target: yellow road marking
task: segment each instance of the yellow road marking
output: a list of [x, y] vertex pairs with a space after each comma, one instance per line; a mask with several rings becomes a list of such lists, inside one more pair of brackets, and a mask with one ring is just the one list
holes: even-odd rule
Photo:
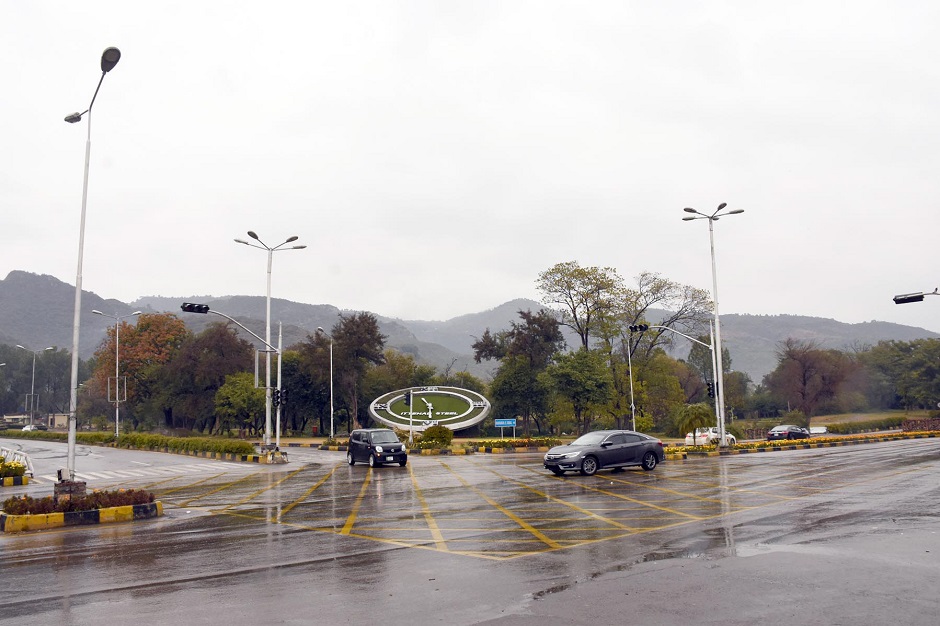
[[283, 508], [277, 516], [277, 521], [291, 510], [298, 504], [305, 500], [310, 495], [326, 482], [327, 480], [331, 478], [336, 471], [342, 464], [338, 464], [333, 467], [333, 469], [311, 487], [301, 496], [295, 500], [285, 508]]
[[431, 535], [438, 549], [442, 551], [448, 551], [448, 547], [426, 500], [418, 484], [416, 476], [413, 469], [413, 464], [409, 464], [408, 468], [415, 494], [421, 506], [423, 514], [431, 532]]
[[347, 518], [342, 530], [340, 532], [341, 535], [349, 535], [358, 515], [358, 513], [371, 480], [374, 469], [370, 468], [368, 472], [355, 502], [352, 510]]
[[183, 507], [193, 502], [201, 499], [207, 496], [227, 489], [247, 479], [255, 476], [254, 474], [250, 474], [239, 479], [225, 484], [215, 489], [209, 491], [201, 495], [178, 504], [179, 507]]
[[255, 492], [235, 503], [218, 510], [218, 511], [223, 512], [229, 509], [251, 501], [261, 494], [279, 485], [306, 469], [306, 466], [301, 466], [300, 468], [290, 473], [283, 478]]
[[466, 487], [478, 494], [481, 498], [532, 534], [554, 550], [563, 547], [558, 543], [551, 539], [530, 524], [513, 513], [488, 496], [480, 490], [466, 481], [462, 476], [458, 474], [445, 462], [440, 464], [456, 476], [459, 481]]

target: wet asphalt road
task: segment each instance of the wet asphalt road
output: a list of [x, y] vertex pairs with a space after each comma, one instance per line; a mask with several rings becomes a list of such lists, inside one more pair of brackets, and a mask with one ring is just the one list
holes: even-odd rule
[[[541, 468], [539, 454], [412, 457], [407, 467], [349, 467], [342, 452], [291, 449], [288, 465], [264, 466], [80, 446], [76, 466], [92, 488], [138, 487], [153, 490], [166, 507], [160, 520], [0, 535], [0, 623], [96, 624], [106, 619], [162, 624], [493, 624], [497, 626], [540, 624], [713, 624], [934, 624], [940, 621], [940, 439], [925, 439], [834, 448], [706, 458], [666, 463], [649, 473], [639, 470], [557, 478]], [[29, 442], [38, 480], [27, 487], [7, 488], [0, 495], [51, 493], [54, 469], [63, 465], [65, 445]]]

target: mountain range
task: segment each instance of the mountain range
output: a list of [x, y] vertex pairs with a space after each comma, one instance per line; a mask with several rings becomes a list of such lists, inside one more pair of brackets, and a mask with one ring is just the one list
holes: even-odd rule
[[[789, 338], [818, 342], [822, 347], [840, 349], [876, 344], [880, 340], [910, 341], [921, 338], [940, 338], [938, 334], [925, 329], [879, 321], [851, 324], [825, 318], [782, 314], [775, 315], [722, 314], [721, 318], [722, 344], [730, 353], [732, 369], [747, 372], [756, 383], [777, 366], [775, 352], [779, 342]], [[540, 310], [544, 305], [532, 300], [516, 299], [489, 310], [463, 315], [444, 321], [404, 320], [386, 317], [374, 311], [387, 346], [414, 356], [419, 363], [434, 365], [438, 370], [467, 371], [486, 380], [496, 367], [493, 363], [478, 364], [473, 360], [471, 344], [488, 328], [493, 332], [508, 328], [512, 321], [518, 321], [518, 310]], [[0, 282], [0, 343], [11, 345], [21, 344], [34, 351], [49, 346], [71, 349], [75, 287], [48, 275], [40, 275], [16, 270]], [[264, 296], [186, 297], [148, 296], [129, 303], [102, 297], [92, 292], [83, 292], [79, 354], [85, 359], [91, 357], [114, 322], [111, 318], [90, 314], [95, 309], [107, 314], [123, 316], [138, 310], [149, 313], [172, 312], [180, 316], [191, 330], [197, 333], [219, 317], [181, 312], [182, 302], [198, 302], [235, 319], [262, 338], [265, 332], [265, 300]], [[278, 323], [282, 323], [284, 348], [302, 341], [319, 327], [330, 330], [344, 310], [332, 305], [313, 305], [271, 298], [272, 343], [277, 345]], [[677, 342], [673, 349], [673, 357], [685, 358], [689, 347]], [[569, 338], [569, 347], [578, 344]]]

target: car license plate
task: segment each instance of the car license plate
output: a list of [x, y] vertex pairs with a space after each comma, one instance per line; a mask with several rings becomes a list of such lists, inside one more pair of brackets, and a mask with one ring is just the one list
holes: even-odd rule
[[392, 456], [387, 456], [386, 459], [386, 461], [393, 461], [394, 459], [394, 457]]

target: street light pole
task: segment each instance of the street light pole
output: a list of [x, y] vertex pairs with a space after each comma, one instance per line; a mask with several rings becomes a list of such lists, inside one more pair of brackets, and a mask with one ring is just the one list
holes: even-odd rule
[[330, 374], [330, 440], [332, 441], [334, 437], [334, 409], [333, 386], [333, 338], [321, 327], [317, 327], [316, 332], [324, 334], [329, 340], [329, 352]]
[[[120, 396], [119, 352], [120, 338], [120, 324], [122, 319], [140, 315], [143, 311], [136, 311], [130, 314], [122, 316], [116, 315], [110, 315], [97, 310], [92, 310], [92, 313], [110, 318], [115, 320], [115, 394], [114, 398], [115, 408], [115, 439], [119, 438], [119, 405], [121, 401]], [[125, 401], [126, 399], [126, 384], [125, 386]]]
[[717, 370], [715, 383], [718, 412], [718, 420], [720, 443], [722, 447], [726, 447], [724, 392], [723, 370], [718, 291], [717, 274], [714, 241], [713, 226], [714, 222], [725, 216], [743, 213], [744, 209], [735, 209], [722, 213], [728, 204], [722, 202], [711, 215], [700, 212], [693, 208], [685, 208], [684, 211], [696, 215], [682, 218], [684, 222], [700, 219], [708, 219], [713, 288], [715, 335], [715, 358]]
[[89, 175], [91, 140], [91, 112], [98, 92], [106, 74], [114, 68], [121, 58], [120, 50], [115, 47], [108, 47], [102, 54], [100, 65], [102, 73], [88, 108], [82, 113], [72, 113], [64, 118], [67, 123], [76, 123], [87, 113], [87, 134], [85, 156], [77, 268], [74, 304], [72, 355], [71, 356], [70, 399], [68, 423], [68, 445], [67, 468], [70, 481], [75, 479], [75, 456], [77, 421], [77, 403], [79, 356], [79, 337], [81, 305], [83, 252]]
[[[277, 246], [271, 247], [264, 243], [254, 231], [247, 231], [248, 236], [257, 241], [259, 245], [240, 239], [234, 239], [235, 242], [262, 249], [267, 251], [266, 315], [266, 328], [265, 343], [270, 347], [271, 335], [271, 322], [270, 318], [271, 308], [271, 278], [273, 258], [273, 253], [277, 251], [297, 249], [304, 249], [307, 245], [296, 245], [289, 248], [281, 248], [287, 244], [297, 240], [298, 236], [292, 236]], [[272, 396], [271, 377], [271, 351], [266, 351], [266, 404], [265, 408], [266, 416], [264, 443], [266, 447], [270, 447], [271, 429]]]
[[29, 400], [26, 404], [29, 415], [29, 424], [33, 424], [34, 415], [36, 406], [35, 381], [36, 358], [39, 353], [50, 350], [54, 350], [54, 347], [48, 347], [38, 351], [30, 350], [22, 345], [17, 344], [16, 347], [33, 353], [32, 366], [32, 373], [31, 388], [29, 396]]

